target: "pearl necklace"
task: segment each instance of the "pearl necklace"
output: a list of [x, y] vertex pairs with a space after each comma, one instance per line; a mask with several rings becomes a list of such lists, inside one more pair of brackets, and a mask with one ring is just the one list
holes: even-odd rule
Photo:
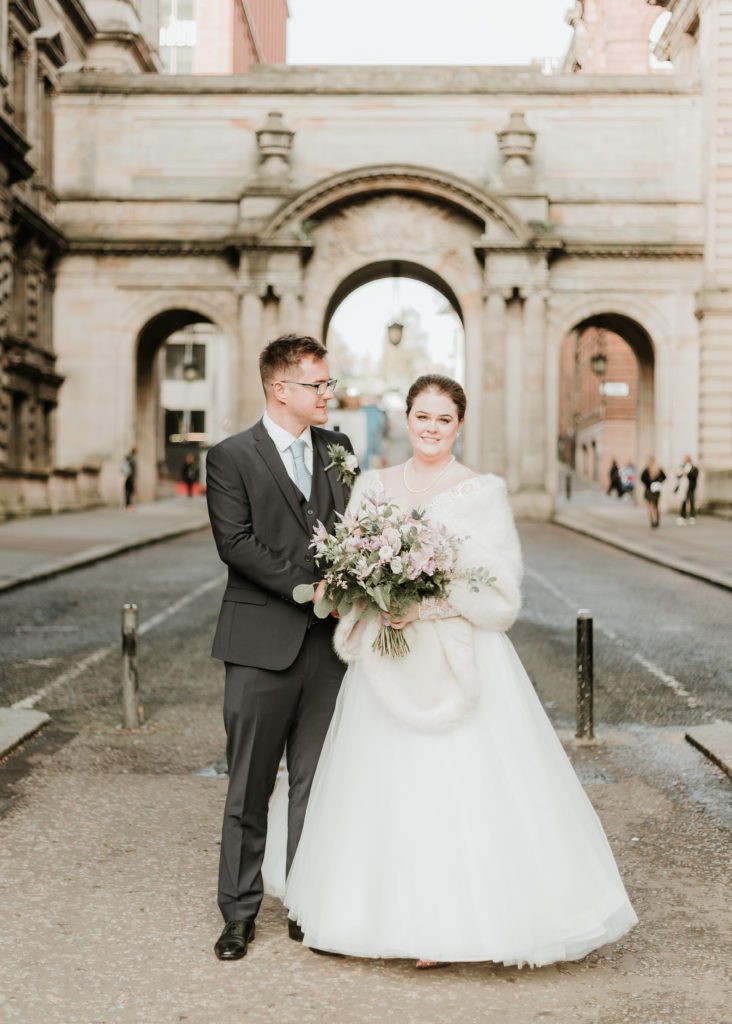
[[409, 493], [414, 494], [424, 493], [432, 488], [445, 474], [452, 464], [456, 460], [454, 454], [443, 469], [437, 475], [431, 483], [426, 487], [415, 489], [411, 488], [407, 483], [406, 476], [406, 470], [409, 463], [413, 462], [413, 458], [408, 459], [404, 464], [403, 469], [403, 483], [405, 488]]

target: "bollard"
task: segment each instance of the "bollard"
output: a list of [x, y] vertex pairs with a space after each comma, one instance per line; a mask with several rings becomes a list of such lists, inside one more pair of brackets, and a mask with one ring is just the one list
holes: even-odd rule
[[137, 648], [138, 606], [134, 604], [124, 604], [122, 610], [122, 702], [125, 728], [134, 729], [143, 724], [143, 708], [139, 701], [139, 685], [137, 665]]
[[576, 655], [577, 677], [577, 720], [576, 737], [594, 739], [593, 702], [594, 698], [593, 661], [593, 622], [591, 610], [584, 609], [577, 612], [577, 648]]
[[565, 478], [565, 496], [567, 501], [571, 500], [572, 494], [572, 478], [571, 473], [566, 473]]

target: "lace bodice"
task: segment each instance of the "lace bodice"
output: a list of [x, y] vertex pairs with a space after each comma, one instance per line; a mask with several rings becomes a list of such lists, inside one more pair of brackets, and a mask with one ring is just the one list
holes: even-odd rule
[[435, 511], [459, 497], [476, 492], [486, 487], [491, 479], [491, 474], [475, 474], [441, 491], [430, 499], [420, 501], [420, 495], [403, 490], [396, 493], [387, 492], [378, 470], [370, 470], [361, 474], [354, 487], [349, 505], [353, 508], [365, 493], [374, 493], [391, 501], [405, 511], [410, 511], [415, 508], [420, 508], [428, 512]]

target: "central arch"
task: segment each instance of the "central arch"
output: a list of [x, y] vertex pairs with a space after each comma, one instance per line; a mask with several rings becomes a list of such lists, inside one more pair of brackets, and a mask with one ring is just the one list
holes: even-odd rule
[[310, 222], [319, 219], [330, 210], [370, 196], [389, 195], [409, 195], [452, 208], [481, 227], [483, 235], [494, 238], [500, 237], [525, 243], [531, 238], [531, 232], [527, 224], [504, 204], [489, 193], [469, 182], [454, 175], [428, 168], [406, 164], [388, 164], [354, 168], [323, 179], [284, 204], [265, 225], [260, 236], [265, 241], [283, 234], [307, 235]]

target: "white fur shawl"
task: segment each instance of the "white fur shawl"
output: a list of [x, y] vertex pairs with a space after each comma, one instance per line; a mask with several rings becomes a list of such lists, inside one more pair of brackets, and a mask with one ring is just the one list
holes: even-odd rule
[[[497, 580], [490, 586], [481, 583], [476, 594], [463, 579], [451, 583], [448, 598], [452, 617], [412, 622], [404, 628], [411, 652], [404, 658], [394, 659], [372, 652], [371, 646], [381, 623], [376, 614], [360, 618], [355, 608], [339, 622], [335, 635], [335, 648], [341, 659], [354, 665], [387, 711], [402, 723], [418, 730], [438, 731], [461, 719], [475, 706], [479, 693], [478, 673], [482, 667], [475, 664], [473, 630], [507, 631], [520, 611], [521, 551], [503, 480], [495, 475], [475, 476], [442, 493], [425, 507], [429, 521], [439, 522], [462, 539], [458, 563], [459, 569], [484, 568]], [[353, 507], [368, 488], [366, 480], [353, 493], [349, 506]], [[377, 477], [372, 484], [380, 487]]]

